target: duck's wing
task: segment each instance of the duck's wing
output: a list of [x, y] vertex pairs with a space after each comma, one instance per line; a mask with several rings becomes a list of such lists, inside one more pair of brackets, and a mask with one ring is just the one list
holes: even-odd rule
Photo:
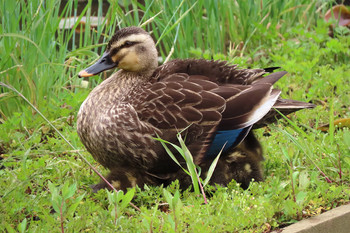
[[[236, 129], [245, 128], [255, 123], [268, 113], [278, 98], [280, 91], [272, 89], [272, 85], [288, 72], [276, 72], [265, 77], [261, 76], [267, 72], [263, 69], [237, 69], [237, 65], [229, 65], [224, 61], [210, 61], [202, 59], [190, 59], [180, 60], [176, 59], [165, 64], [159, 67], [153, 75], [153, 82], [158, 85], [170, 82], [174, 86], [179, 85], [179, 82], [186, 84], [180, 92], [185, 90], [200, 93], [211, 94], [224, 98], [224, 111], [219, 111], [222, 115], [222, 119], [220, 122], [219, 129]], [[194, 105], [195, 109], [200, 109], [204, 107], [205, 111], [212, 108], [217, 103], [223, 103], [214, 98], [204, 98], [198, 97], [198, 101], [202, 104], [200, 106]], [[202, 87], [206, 92], [200, 92]], [[188, 101], [188, 97], [185, 97], [186, 101]], [[196, 88], [192, 88], [193, 84]]]
[[[190, 126], [186, 132], [186, 143], [197, 161], [204, 157], [211, 144], [218, 144], [221, 149], [225, 141], [229, 142], [228, 148], [236, 145], [243, 140], [253, 124], [262, 118], [271, 108], [280, 94], [272, 90], [272, 84], [285, 74], [285, 72], [266, 78], [265, 82], [257, 82], [250, 85], [244, 84], [247, 80], [256, 80], [265, 71], [261, 70], [248, 70], [244, 72], [238, 70], [233, 66], [228, 66], [222, 62], [208, 62], [204, 60], [192, 60], [188, 63], [179, 60], [172, 65], [168, 64], [158, 69], [158, 73], [154, 74], [154, 79], [140, 90], [133, 94], [132, 100], [127, 101], [134, 107], [142, 123], [151, 125], [158, 130], [159, 136], [165, 140], [172, 142], [176, 142], [176, 133]], [[218, 151], [212, 149], [215, 153]]]
[[[276, 82], [287, 73], [285, 72], [276, 72], [264, 77], [265, 74], [270, 73], [281, 67], [270, 67], [262, 69], [237, 69], [237, 65], [229, 65], [224, 61], [210, 61], [201, 59], [197, 60], [191, 59], [186, 60], [174, 60], [158, 68], [161, 69], [167, 70], [167, 72], [161, 72], [164, 76], [169, 72], [185, 72], [191, 74], [196, 74], [205, 75], [210, 80], [220, 85], [235, 84], [246, 86], [247, 85], [267, 84], [272, 86]], [[283, 117], [275, 109], [285, 115], [304, 109], [310, 109], [315, 107], [316, 105], [295, 100], [287, 99], [283, 99], [279, 97], [268, 113], [260, 112], [260, 116], [265, 115], [261, 119], [254, 124], [253, 128], [259, 128], [265, 126], [274, 122]], [[246, 100], [255, 101], [260, 97], [252, 95], [249, 99], [247, 96]], [[271, 95], [279, 93], [279, 90], [273, 89]], [[255, 114], [255, 119], [261, 118], [256, 115]], [[244, 100], [245, 97], [237, 97]], [[237, 103], [240, 104], [241, 100]], [[229, 96], [231, 92], [227, 94]]]

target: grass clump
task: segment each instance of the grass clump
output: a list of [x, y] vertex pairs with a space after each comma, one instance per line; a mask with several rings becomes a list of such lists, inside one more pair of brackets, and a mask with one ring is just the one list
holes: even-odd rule
[[[29, 99], [77, 149], [73, 150], [15, 93], [4, 87], [0, 87], [0, 152], [1, 156], [0, 183], [0, 230], [9, 232], [22, 231], [104, 231], [201, 232], [266, 232], [349, 202], [350, 190], [350, 130], [345, 127], [334, 127], [332, 123], [340, 119], [350, 118], [347, 104], [350, 100], [349, 85], [350, 62], [348, 29], [334, 28], [334, 38], [328, 36], [329, 25], [320, 18], [330, 4], [322, 1], [260, 1], [260, 5], [248, 1], [222, 2], [198, 1], [145, 1], [144, 6], [137, 2], [121, 1], [111, 3], [103, 22], [101, 4], [96, 12], [92, 12], [90, 0], [78, 13], [77, 1], [69, 1], [60, 11], [57, 1], [10, 1], [0, 0], [0, 51], [2, 55], [0, 62], [0, 81], [13, 86]], [[76, 113], [92, 87], [101, 81], [101, 77], [94, 77], [90, 80], [91, 86], [85, 89], [77, 78], [77, 72], [91, 61], [98, 58], [99, 50], [105, 48], [105, 43], [118, 26], [141, 25], [151, 18], [145, 26], [158, 42], [159, 53], [164, 59], [173, 48], [172, 58], [197, 57], [221, 59], [247, 67], [279, 66], [290, 73], [276, 84], [282, 91], [282, 97], [314, 102], [318, 106], [313, 110], [305, 110], [291, 115], [288, 119], [256, 132], [264, 148], [266, 182], [254, 183], [244, 192], [233, 180], [227, 188], [207, 186], [203, 187], [209, 195], [208, 204], [203, 206], [203, 199], [188, 190], [180, 191], [177, 181], [167, 188], [153, 187], [136, 188], [135, 192], [112, 196], [104, 189], [93, 195], [89, 187], [99, 179], [75, 153], [79, 151], [100, 170], [104, 171], [84, 149], [75, 132]], [[76, 24], [69, 30], [59, 30], [59, 20], [72, 15], [77, 17], [94, 15], [100, 17], [102, 23], [92, 31], [88, 22], [84, 25]], [[329, 131], [322, 132], [316, 128], [330, 122]], [[77, 27], [86, 27], [82, 34], [74, 33]], [[141, 211], [127, 205], [133, 195], [132, 201]], [[60, 209], [63, 199], [66, 206]]]

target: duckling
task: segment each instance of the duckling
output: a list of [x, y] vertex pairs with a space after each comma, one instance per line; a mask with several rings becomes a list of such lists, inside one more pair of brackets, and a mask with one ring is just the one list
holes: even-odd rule
[[[209, 184], [214, 186], [216, 185], [225, 186], [233, 180], [240, 184], [240, 188], [246, 189], [248, 188], [252, 180], [260, 182], [264, 180], [261, 163], [264, 159], [262, 152], [262, 148], [259, 142], [254, 135], [252, 131], [250, 131], [244, 140], [237, 146], [224, 153], [219, 159], [216, 165], [215, 169], [209, 182]], [[178, 178], [181, 181], [180, 186], [181, 189], [186, 189], [192, 184], [192, 180], [183, 170], [179, 170], [177, 174], [172, 174], [172, 178], [168, 178], [168, 182], [162, 182], [166, 185]], [[201, 177], [203, 180], [207, 177], [209, 169], [213, 161], [212, 159], [204, 158], [200, 165], [201, 169]]]
[[[251, 132], [252, 127], [266, 121], [271, 122], [273, 118], [272, 107], [288, 113], [305, 108], [313, 108], [312, 104], [291, 100], [284, 100], [279, 97], [280, 92], [271, 86], [287, 72], [276, 72], [264, 77], [267, 72], [263, 69], [238, 69], [236, 65], [228, 65], [226, 62], [200, 59], [175, 59], [158, 67], [156, 46], [152, 38], [146, 31], [138, 27], [128, 27], [119, 30], [110, 40], [102, 57], [93, 65], [79, 72], [79, 77], [89, 77], [109, 69], [118, 68], [119, 70], [93, 89], [81, 106], [77, 118], [77, 131], [82, 142], [96, 161], [111, 171], [107, 179], [117, 189], [124, 189], [137, 185], [141, 187], [145, 184], [152, 185], [167, 184], [182, 175], [176, 176], [182, 170], [170, 157], [161, 144], [153, 138], [158, 137], [172, 143], [177, 143], [176, 134], [182, 131], [186, 139], [186, 144], [193, 156], [195, 164], [206, 168], [219, 152], [224, 149], [212, 180], [226, 186], [233, 178], [247, 187], [251, 179], [262, 180], [262, 174], [260, 164], [262, 157], [261, 146]], [[92, 188], [96, 191], [107, 186], [103, 181]], [[174, 150], [175, 155], [180, 163], [185, 163], [180, 155]]]

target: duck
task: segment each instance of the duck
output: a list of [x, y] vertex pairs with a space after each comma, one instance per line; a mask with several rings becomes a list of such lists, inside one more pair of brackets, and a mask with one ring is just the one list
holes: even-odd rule
[[[95, 160], [110, 171], [106, 178], [117, 190], [125, 190], [136, 185], [142, 188], [146, 185], [167, 185], [177, 179], [184, 188], [190, 185], [190, 179], [172, 159], [159, 141], [154, 139], [158, 137], [173, 144], [178, 144], [177, 135], [180, 131], [196, 165], [202, 168], [202, 175], [206, 174], [212, 161], [222, 152], [212, 177], [210, 183], [225, 186], [234, 179], [241, 184], [243, 188], [247, 188], [252, 180], [263, 181], [263, 175], [261, 164], [263, 160], [262, 149], [252, 130], [274, 122], [279, 117], [275, 109], [285, 114], [308, 108], [313, 108], [314, 104], [288, 99], [282, 99], [280, 95], [281, 91], [273, 88], [273, 84], [288, 72], [282, 71], [269, 73], [272, 69], [242, 69], [225, 61], [198, 59], [174, 59], [159, 66], [157, 49], [151, 35], [140, 27], [133, 26], [120, 29], [111, 38], [101, 58], [92, 65], [78, 73], [78, 77], [91, 77], [104, 71], [117, 68], [118, 70], [93, 89], [82, 104], [77, 115], [77, 132], [82, 143]], [[102, 181], [92, 187], [96, 191], [109, 187]], [[175, 156], [182, 166], [185, 162], [177, 151], [173, 150]]]

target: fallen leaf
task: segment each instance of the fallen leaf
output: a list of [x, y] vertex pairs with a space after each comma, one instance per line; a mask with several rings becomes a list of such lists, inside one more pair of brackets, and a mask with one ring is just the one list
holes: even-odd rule
[[[350, 128], [350, 118], [345, 118], [343, 119], [339, 119], [334, 121], [334, 126], [336, 126], [340, 128], [346, 127]], [[323, 132], [328, 131], [329, 128], [329, 124], [325, 124], [325, 125], [320, 126], [316, 129], [323, 131]]]
[[327, 11], [324, 18], [327, 23], [333, 15], [333, 19], [338, 20], [339, 20], [338, 23], [339, 26], [350, 26], [350, 11], [346, 6], [342, 5], [336, 5], [331, 9]]

